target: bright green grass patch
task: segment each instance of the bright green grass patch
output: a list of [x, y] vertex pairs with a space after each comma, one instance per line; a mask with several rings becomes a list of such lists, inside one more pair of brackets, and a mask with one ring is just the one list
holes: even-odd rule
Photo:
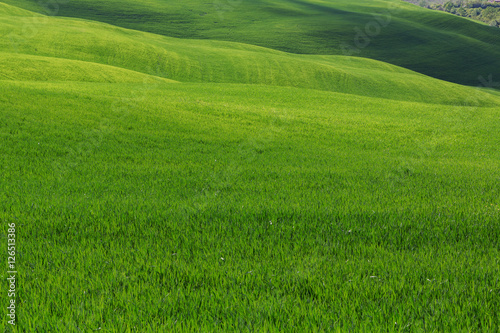
[[[378, 61], [338, 56], [295, 55], [240, 43], [174, 39], [82, 20], [39, 17], [0, 3], [0, 44], [0, 222], [17, 224], [18, 287], [16, 331], [65, 332], [97, 330], [115, 332], [212, 331], [354, 331], [358, 332], [495, 331], [500, 325], [499, 251], [500, 217], [499, 92], [453, 85]], [[267, 9], [300, 17], [304, 2], [290, 1]], [[355, 9], [369, 14], [369, 3], [361, 0]], [[311, 10], [328, 2], [308, 2]], [[1, 320], [0, 331], [13, 329]], [[178, 11], [193, 2], [177, 3]]]
[[0, 2], [0, 15], [26, 17], [40, 17], [44, 15], [40, 14], [27, 10], [22, 9], [16, 6], [20, 4], [9, 5], [5, 4], [7, 3]]
[[398, 331], [493, 331], [500, 323], [498, 239], [500, 212], [499, 111], [498, 107], [459, 107], [396, 101], [295, 88], [228, 84], [163, 84], [37, 83], [2, 81], [0, 85], [0, 166], [0, 221], [17, 223], [19, 285], [18, 330], [35, 331], [139, 331], [315, 331], [319, 330], [375, 332]]
[[115, 83], [134, 82], [138, 83], [147, 82], [147, 83], [174, 82], [174, 81], [133, 71], [111, 66], [88, 62], [46, 57], [35, 56], [0, 52], [0, 77], [3, 79], [8, 79], [16, 81], [67, 81], [90, 82], [106, 82]]
[[486, 77], [491, 74], [498, 80], [500, 64], [500, 30], [445, 13], [431, 11], [397, 0], [364, 0], [360, 1], [342, 0], [273, 0], [243, 1], [217, 0], [212, 1], [190, 0], [179, 1], [171, 0], [153, 0], [147, 1], [125, 0], [98, 1], [92, 0], [51, 1], [46, 7], [46, 1], [30, 0], [4, 0], [3, 2], [38, 11], [45, 14], [70, 17], [79, 17], [168, 36], [184, 38], [222, 40], [252, 44], [294, 53], [352, 55], [375, 59], [401, 66], [431, 76], [453, 82], [475, 86], [479, 84], [479, 76]]

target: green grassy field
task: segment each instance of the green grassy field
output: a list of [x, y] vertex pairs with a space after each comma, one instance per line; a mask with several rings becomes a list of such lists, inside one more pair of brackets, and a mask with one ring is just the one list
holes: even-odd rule
[[[500, 262], [499, 258], [500, 182], [500, 93], [496, 90], [460, 86], [374, 60], [331, 55], [300, 55], [236, 42], [171, 38], [79, 19], [43, 17], [0, 2], [0, 35], [9, 37], [0, 39], [0, 220], [5, 231], [12, 222], [16, 225], [17, 290], [16, 327], [1, 319], [0, 330], [7, 332], [140, 332], [221, 331], [446, 332], [497, 332], [500, 325]], [[7, 263], [7, 251], [1, 251], [1, 261]], [[3, 281], [9, 276], [5, 268], [0, 274]], [[6, 312], [8, 297], [0, 298]]]
[[434, 77], [457, 83], [475, 86], [479, 84], [478, 77], [492, 74], [496, 77], [500, 76], [500, 30], [446, 13], [429, 10], [397, 0], [240, 0], [214, 0], [210, 1], [192, 0], [175, 1], [171, 0], [111, 0], [105, 1], [83, 0], [5, 0], [3, 2], [37, 11], [45, 14], [83, 18], [173, 37], [220, 40], [246, 43], [294, 53], [332, 55], [352, 55], [379, 60], [407, 68]]

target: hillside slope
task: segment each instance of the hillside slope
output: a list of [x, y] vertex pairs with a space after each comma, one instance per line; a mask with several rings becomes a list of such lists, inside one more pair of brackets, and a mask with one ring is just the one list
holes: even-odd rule
[[8, 79], [14, 81], [66, 81], [89, 82], [128, 83], [137, 83], [148, 81], [152, 83], [158, 83], [175, 82], [175, 81], [113, 66], [104, 65], [97, 63], [76, 60], [11, 53], [0, 52], [0, 79]]
[[[126, 73], [122, 69], [184, 82], [239, 83], [298, 87], [393, 99], [443, 104], [466, 105], [495, 105], [498, 97], [489, 93], [431, 78], [399, 67], [368, 59], [340, 56], [298, 55], [240, 43], [215, 41], [180, 39], [120, 28], [106, 24], [77, 19], [46, 17], [40, 17], [36, 23], [30, 23], [35, 33], [25, 36], [25, 26], [17, 24], [21, 20], [31, 16], [31, 12], [20, 12], [17, 8], [3, 4], [1, 8], [0, 33], [8, 37], [0, 40], [0, 65], [4, 77], [20, 80], [39, 79], [48, 80], [91, 80], [115, 82]], [[124, 80], [130, 81], [141, 79], [135, 73]], [[94, 66], [83, 70], [78, 68], [92, 64], [100, 64], [99, 70]], [[110, 66], [119, 68], [120, 72], [112, 75]], [[83, 79], [83, 73], [98, 73], [89, 76]], [[64, 74], [57, 74], [57, 65]]]
[[[28, 332], [73, 331], [145, 332], [236, 331], [343, 331], [355, 323], [363, 332], [394, 332], [394, 322], [409, 324], [417, 331], [494, 331], [500, 323], [498, 290], [500, 218], [499, 107], [483, 108], [458, 107], [398, 101], [299, 88], [238, 84], [168, 83], [145, 87], [142, 83], [25, 82], [0, 80], [0, 221], [18, 225], [19, 261], [19, 330]], [[439, 308], [441, 317], [428, 312], [428, 308]], [[0, 321], [0, 331], [8, 324]]]
[[116, 0], [109, 1], [81, 0], [64, 1], [59, 4], [44, 7], [35, 0], [4, 0], [3, 2], [36, 10], [53, 15], [85, 18], [105, 22], [124, 27], [170, 36], [184, 38], [225, 40], [252, 44], [294, 53], [353, 55], [375, 59], [408, 68], [427, 75], [453, 82], [475, 86], [479, 84], [479, 76], [500, 76], [500, 30], [444, 13], [429, 11], [398, 0], [323, 1], [313, 0], [281, 0], [235, 1], [219, 0], [212, 2], [197, 0], [178, 1], [170, 0], [152, 0], [148, 1]]
[[[500, 92], [455, 85], [376, 60], [328, 55], [298, 55], [241, 43], [177, 39], [79, 19], [49, 18], [0, 3], [0, 218], [4, 245], [15, 234], [15, 250], [1, 251], [0, 260], [7, 263], [16, 252], [16, 326], [13, 331], [7, 320], [0, 321], [0, 332], [324, 332], [393, 332], [397, 331], [494, 332], [500, 325], [499, 271], [500, 205]], [[12, 281], [10, 272], [1, 270], [0, 279]]]

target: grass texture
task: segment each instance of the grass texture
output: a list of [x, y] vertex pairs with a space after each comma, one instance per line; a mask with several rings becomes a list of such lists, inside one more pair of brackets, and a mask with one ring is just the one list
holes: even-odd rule
[[[13, 328], [2, 319], [0, 329], [9, 332], [153, 332], [218, 331], [449, 332], [474, 331], [495, 332], [500, 325], [499, 268], [500, 173], [499, 136], [500, 95], [496, 90], [459, 86], [376, 60], [330, 55], [301, 55], [235, 42], [187, 40], [120, 28], [85, 20], [42, 16], [0, 3], [0, 42], [0, 220], [5, 229], [10, 222], [17, 225], [18, 290], [17, 325]], [[31, 19], [29, 34], [22, 18]], [[1, 261], [6, 262], [6, 252], [0, 252]]]
[[4, 0], [3, 2], [37, 11], [44, 14], [84, 18], [129, 28], [173, 37], [232, 41], [256, 45], [292, 53], [357, 56], [379, 60], [407, 68], [437, 78], [452, 82], [474, 86], [479, 84], [478, 76], [500, 76], [500, 30], [443, 12], [431, 11], [397, 0], [213, 0], [209, 1], [193, 0], [176, 1], [172, 0], [111, 0], [107, 1], [85, 0]]

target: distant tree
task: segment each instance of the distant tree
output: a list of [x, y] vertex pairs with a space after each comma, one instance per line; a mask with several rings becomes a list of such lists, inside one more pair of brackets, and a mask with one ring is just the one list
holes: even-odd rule
[[465, 9], [462, 7], [461, 7], [456, 10], [456, 14], [461, 16], [463, 17], [467, 17], [467, 13]]
[[485, 19], [489, 21], [493, 20], [497, 17], [496, 16], [498, 13], [497, 9], [491, 6], [488, 6], [487, 8], [482, 11], [481, 16]]
[[445, 11], [450, 12], [455, 8], [454, 4], [450, 1], [449, 1], [445, 3], [443, 7]]
[[500, 27], [500, 3], [496, 2], [491, 2], [491, 0], [405, 0], [405, 1], [420, 5], [422, 7], [431, 8], [429, 9], [445, 11], [459, 16], [472, 18], [486, 23], [492, 26]]
[[472, 18], [477, 19], [480, 14], [481, 13], [479, 9], [475, 8], [469, 8], [467, 11], [467, 15]]

